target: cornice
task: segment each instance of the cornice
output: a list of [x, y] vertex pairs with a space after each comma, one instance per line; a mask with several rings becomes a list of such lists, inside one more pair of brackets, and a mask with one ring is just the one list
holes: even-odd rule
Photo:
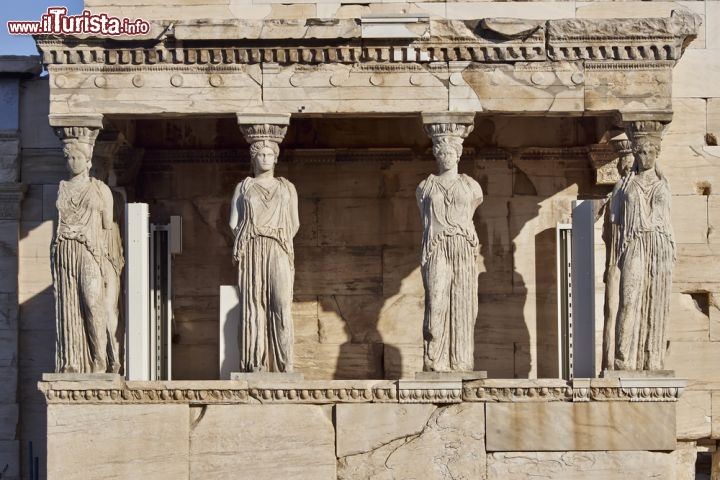
[[97, 37], [40, 35], [35, 37], [42, 56], [42, 62], [47, 65], [101, 65], [111, 67], [174, 65], [238, 65], [262, 63], [295, 64], [326, 64], [331, 63], [360, 64], [368, 62], [421, 64], [460, 61], [487, 63], [502, 63], [591, 60], [596, 61], [620, 61], [675, 62], [680, 58], [686, 45], [696, 36], [701, 17], [690, 13], [674, 11], [671, 17], [618, 19], [569, 19], [535, 22], [511, 19], [507, 21], [531, 26], [525, 36], [511, 35], [501, 22], [480, 21], [428, 20], [425, 32], [413, 38], [363, 38], [362, 19], [350, 19], [331, 21], [308, 18], [297, 20], [243, 20], [215, 22], [177, 22], [173, 29], [168, 22], [156, 22], [166, 33], [158, 39], [124, 40]]

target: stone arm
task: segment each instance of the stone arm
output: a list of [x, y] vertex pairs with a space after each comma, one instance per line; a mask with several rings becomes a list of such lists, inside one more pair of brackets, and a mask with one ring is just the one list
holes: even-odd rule
[[102, 225], [103, 229], [108, 230], [112, 229], [114, 226], [114, 205], [112, 192], [108, 186], [102, 182], [98, 181], [100, 185], [100, 192], [102, 199], [103, 204], [102, 215]]
[[239, 222], [239, 218], [238, 203], [242, 184], [238, 183], [235, 188], [231, 203], [229, 224], [231, 231], [235, 232]]
[[296, 235], [299, 229], [300, 225], [299, 221], [298, 204], [298, 198], [296, 189], [292, 183], [287, 182], [290, 195], [290, 215], [292, 231], [292, 238]]
[[422, 206], [422, 196], [427, 180], [423, 180], [418, 186], [416, 190], [415, 197], [416, 195], [416, 201], [420, 212], [421, 220], [424, 220], [424, 214]]
[[473, 195], [473, 211], [476, 210], [483, 201], [484, 197], [483, 194], [482, 189], [479, 183], [471, 177], [468, 177], [471, 187]]

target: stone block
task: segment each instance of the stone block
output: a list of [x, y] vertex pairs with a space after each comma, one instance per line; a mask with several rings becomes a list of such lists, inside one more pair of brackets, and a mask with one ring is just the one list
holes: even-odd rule
[[470, 19], [500, 17], [546, 20], [549, 19], [572, 18], [576, 17], [573, 3], [559, 2], [540, 1], [526, 4], [513, 3], [469, 2], [448, 2], [447, 7], [447, 19]]
[[677, 247], [677, 259], [673, 276], [673, 291], [694, 291], [720, 290], [720, 270], [716, 268], [713, 259], [720, 255], [720, 247], [716, 244], [679, 244]]
[[298, 207], [299, 211], [300, 227], [298, 232], [294, 239], [294, 245], [315, 246], [319, 245], [318, 238], [319, 219], [318, 214], [318, 201], [315, 199], [302, 198], [301, 196]]
[[707, 197], [708, 205], [707, 203], [708, 221], [708, 230], [707, 239], [709, 243], [720, 243], [720, 195], [709, 195]]
[[190, 478], [216, 479], [231, 478], [242, 472], [242, 476], [255, 479], [336, 479], [335, 441], [333, 426], [323, 407], [307, 405], [250, 405], [234, 406], [213, 405], [199, 409], [193, 421], [190, 438]]
[[20, 226], [19, 253], [20, 258], [45, 258], [49, 259], [50, 255], [51, 244], [54, 236], [54, 222], [49, 220], [44, 221], [21, 221]]
[[0, 440], [15, 440], [17, 437], [17, 428], [19, 416], [19, 409], [18, 404], [14, 403], [8, 404], [0, 404]]
[[47, 477], [55, 478], [97, 479], [146, 478], [167, 479], [188, 478], [189, 436], [189, 417], [187, 405], [68, 405], [56, 404], [47, 406]]
[[[532, 111], [547, 111], [580, 112], [584, 111], [585, 95], [585, 87], [574, 82], [572, 78], [578, 79], [579, 68], [569, 63], [562, 63], [538, 72], [537, 67], [527, 68], [498, 65], [483, 65], [465, 69], [462, 73], [453, 73], [450, 77], [450, 84], [468, 85], [482, 104], [483, 111], [527, 112]], [[479, 4], [457, 3], [452, 5], [464, 6], [469, 5], [483, 8], [501, 4]], [[448, 9], [453, 8], [448, 3]]]
[[[551, 402], [547, 403], [486, 403], [487, 438], [486, 447], [488, 451], [563, 451], [674, 450], [676, 445], [675, 405], [671, 403], [592, 402], [582, 403]], [[517, 430], [517, 425], [533, 426]]]
[[403, 294], [417, 296], [424, 296], [424, 290], [420, 265], [420, 235], [418, 235], [418, 240], [417, 244], [411, 247], [384, 247], [382, 253], [382, 281], [383, 295], [387, 297], [398, 294]]
[[320, 245], [337, 246], [379, 245], [383, 243], [381, 233], [381, 218], [383, 209], [387, 202], [386, 200], [357, 198], [355, 199], [321, 199], [318, 203], [318, 241]]
[[612, 109], [642, 111], [667, 110], [672, 108], [671, 94], [675, 94], [673, 87], [673, 74], [676, 70], [637, 66], [636, 68], [611, 70], [605, 68], [603, 62], [593, 63], [587, 61], [585, 73], [585, 109], [593, 111], [606, 111]]
[[17, 302], [17, 295], [14, 293], [0, 293], [0, 330], [16, 330], [18, 326], [19, 314], [19, 310]]
[[675, 146], [670, 146], [662, 149], [659, 157], [658, 162], [669, 181], [673, 195], [690, 195], [694, 194], [707, 195], [712, 193], [714, 186], [720, 185], [720, 178], [718, 174], [716, 164], [720, 155], [714, 156], [708, 152], [709, 146], [702, 149], [688, 146], [683, 147]]
[[709, 296], [708, 308], [710, 341], [720, 341], [720, 294], [716, 292], [711, 292]]
[[16, 220], [0, 220], [0, 257], [18, 257], [19, 222]]
[[711, 407], [712, 417], [711, 438], [716, 439], [720, 439], [720, 392], [714, 390], [711, 394]]
[[341, 344], [295, 344], [295, 370], [303, 373], [308, 380], [323, 379], [383, 379], [383, 345], [378, 343], [372, 344], [353, 344], [348, 342]]
[[675, 242], [681, 244], [707, 244], [710, 230], [708, 216], [708, 206], [709, 196], [699, 195], [674, 195], [671, 200], [671, 221], [675, 237]]
[[384, 343], [383, 364], [384, 368], [385, 378], [390, 379], [406, 379], [413, 378], [416, 372], [422, 371], [423, 365], [423, 348], [422, 344], [394, 344]]
[[19, 307], [19, 322], [21, 330], [50, 330], [54, 331], [56, 327], [55, 318], [55, 301], [53, 289], [51, 287], [25, 300]]
[[720, 362], [720, 342], [689, 342], [671, 341], [665, 360], [665, 368], [676, 372], [677, 378], [688, 379], [688, 388], [711, 389], [720, 388], [720, 383], [715, 366]]
[[381, 286], [382, 262], [380, 249], [375, 247], [296, 247], [295, 252], [295, 293], [307, 295], [329, 295], [346, 294], [351, 295], [380, 294]]
[[684, 146], [689, 145], [700, 146], [705, 145], [705, 135], [708, 130], [707, 126], [708, 122], [707, 115], [707, 100], [702, 98], [673, 98], [672, 106], [673, 108], [673, 115], [672, 122], [667, 126], [663, 135], [662, 144], [663, 148], [667, 146]]
[[673, 97], [693, 97], [698, 98], [720, 97], [720, 48], [709, 48], [705, 49], [687, 49], [682, 58], [673, 70]]
[[56, 222], [58, 218], [58, 213], [56, 203], [57, 202], [58, 186], [56, 185], [43, 185], [43, 220], [51, 220]]
[[[55, 185], [55, 190], [57, 190], [58, 181], [67, 179], [67, 172], [66, 163], [62, 151], [62, 147], [58, 145], [57, 149], [47, 149], [33, 148], [23, 149], [22, 153], [21, 168], [21, 177], [24, 183], [31, 184], [36, 184]], [[43, 119], [43, 124], [47, 124], [47, 120]]]
[[47, 290], [52, 291], [52, 282], [51, 269], [49, 257], [39, 258], [22, 258], [20, 261], [18, 283], [18, 299], [21, 305], [29, 299]]
[[629, 18], [652, 17], [670, 17], [672, 10], [685, 9], [703, 17], [697, 38], [690, 44], [689, 48], [703, 49], [706, 45], [705, 36], [705, 10], [702, 3], [691, 1], [666, 1], [636, 2], [630, 1], [621, 3], [610, 1], [577, 1], [576, 6], [576, 18]]
[[708, 2], [704, 2], [706, 10], [705, 18], [706, 30], [706, 48], [711, 49], [716, 49], [720, 48], [720, 4], [712, 1]]
[[[377, 478], [419, 478], [428, 479], [469, 478], [478, 479], [485, 478], [485, 460], [484, 437], [485, 421], [483, 405], [466, 403], [436, 408], [431, 414], [420, 432], [414, 435], [401, 435], [410, 432], [397, 431], [395, 438], [389, 437], [389, 442], [380, 446], [375, 441], [369, 447], [375, 447], [367, 451], [340, 458], [338, 462], [338, 478], [343, 480]], [[412, 405], [419, 409], [420, 405]]]
[[[20, 117], [20, 127], [21, 143], [23, 147], [23, 158], [28, 149], [55, 149], [62, 157], [62, 144], [48, 123], [49, 101], [38, 101], [38, 99], [49, 99], [49, 77], [41, 77], [35, 79], [23, 81], [20, 102], [20, 109], [22, 113]], [[23, 182], [30, 184], [39, 182], [31, 181], [23, 176]]]
[[685, 390], [680, 397], [677, 404], [677, 439], [692, 440], [703, 438], [709, 438], [711, 433], [712, 418], [711, 413], [711, 391], [691, 391]]
[[0, 330], [0, 367], [6, 367], [17, 366], [18, 358], [18, 331], [15, 329], [10, 329], [6, 330]]
[[[345, 163], [305, 162], [299, 162], [287, 165], [287, 175], [295, 185], [300, 198], [375, 198], [381, 195], [381, 177], [377, 171], [373, 171], [366, 163], [361, 162], [349, 164]], [[333, 182], [328, 182], [327, 178], [332, 178]]]
[[37, 222], [42, 220], [42, 195], [43, 185], [28, 185], [28, 187], [23, 198], [21, 209], [21, 221]]
[[672, 342], [677, 341], [708, 341], [710, 328], [709, 324], [710, 320], [708, 313], [703, 311], [704, 306], [699, 304], [698, 300], [688, 293], [672, 293], [670, 301], [670, 314], [668, 340]]
[[336, 457], [344, 457], [372, 451], [395, 440], [420, 434], [425, 427], [431, 415], [437, 408], [431, 404], [340, 404], [335, 407], [336, 441]]
[[[710, 98], [706, 100], [707, 102], [707, 133], [714, 135], [716, 145], [720, 140], [720, 98]], [[720, 34], [717, 35], [720, 39]], [[718, 14], [720, 17], [720, 10]]]
[[20, 442], [16, 440], [0, 440], [0, 469], [3, 473], [3, 479], [16, 480], [20, 480]]
[[425, 303], [424, 296], [399, 294], [385, 299], [379, 314], [377, 322], [377, 329], [384, 343], [413, 343], [418, 345], [422, 344], [422, 333]]
[[[386, 197], [399, 198], [397, 197], [409, 198], [415, 201], [415, 194], [418, 186], [430, 173], [434, 173], [437, 167], [435, 161], [427, 161], [424, 157], [411, 162], [396, 161], [389, 164], [381, 170], [382, 186], [383, 195]], [[464, 157], [460, 162], [459, 168], [462, 172], [464, 166], [472, 175], [472, 165]], [[425, 140], [418, 139], [414, 141], [410, 139], [414, 145]], [[421, 131], [423, 127], [419, 124], [414, 127]], [[419, 209], [417, 215], [420, 219]]]
[[7, 257], [0, 257], [0, 272], [2, 272], [2, 276], [0, 276], [0, 293], [18, 293], [18, 261], [17, 257]]
[[531, 480], [537, 478], [551, 478], [555, 480], [626, 480], [630, 478], [647, 479], [655, 478], [666, 480], [693, 480], [695, 476], [695, 449], [693, 444], [689, 444], [670, 453], [641, 451], [623, 452], [608, 451], [556, 452], [498, 452], [489, 454], [487, 460], [487, 480]]
[[17, 391], [18, 371], [16, 366], [7, 366], [3, 367], [0, 367], [0, 404], [11, 404], [17, 402]]
[[319, 339], [321, 343], [340, 344], [345, 342], [356, 343], [381, 343], [383, 339], [378, 329], [378, 319], [383, 302], [375, 296], [355, 295], [334, 295], [332, 296], [320, 296], [318, 303]]

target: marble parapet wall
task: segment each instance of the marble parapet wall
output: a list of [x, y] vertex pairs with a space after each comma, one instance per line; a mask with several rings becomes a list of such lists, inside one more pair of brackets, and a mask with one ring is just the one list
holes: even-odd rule
[[684, 11], [674, 11], [671, 17], [628, 19], [565, 19], [544, 21], [512, 19], [445, 20], [416, 15], [338, 19], [155, 21], [148, 37], [129, 40], [79, 36], [39, 36], [35, 38], [51, 77], [50, 113], [154, 114], [191, 113], [234, 114], [238, 112], [299, 113], [407, 113], [423, 111], [467, 111], [575, 114], [621, 111], [672, 112], [671, 71], [690, 41], [697, 35], [701, 17]]
[[240, 471], [253, 478], [365, 479], [370, 478], [486, 479], [527, 478], [558, 456], [565, 459], [552, 465], [553, 478], [590, 478], [619, 478], [636, 471], [668, 479], [693, 478], [694, 448], [676, 441], [675, 402], [685, 382], [674, 380], [648, 380], [645, 386], [625, 388], [622, 379], [564, 381], [560, 380], [393, 381], [306, 381], [281, 383], [264, 381], [127, 382], [118, 377], [109, 380], [45, 381], [38, 384], [47, 401], [48, 478], [126, 478], [130, 475], [157, 478], [226, 478]]

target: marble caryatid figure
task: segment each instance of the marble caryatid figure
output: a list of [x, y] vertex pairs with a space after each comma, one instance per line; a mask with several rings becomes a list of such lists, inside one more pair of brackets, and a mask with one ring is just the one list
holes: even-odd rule
[[617, 251], [617, 264], [620, 274], [618, 311], [615, 328], [615, 354], [612, 370], [663, 370], [665, 356], [673, 266], [675, 258], [675, 245], [670, 219], [670, 205], [671, 195], [667, 180], [655, 163], [660, 150], [662, 123], [655, 121], [637, 121], [630, 124], [628, 132], [635, 158], [635, 167], [623, 180], [613, 204], [615, 217], [620, 227]]
[[234, 258], [238, 266], [238, 273], [240, 322], [239, 333], [240, 363], [239, 368], [241, 372], [292, 372], [294, 332], [291, 312], [293, 292], [294, 270], [293, 238], [299, 229], [297, 193], [294, 186], [287, 179], [273, 176], [279, 152], [278, 142], [267, 139], [257, 140], [244, 129], [245, 136], [251, 140], [250, 153], [254, 176], [246, 178], [235, 187], [231, 208], [230, 226], [234, 233]]
[[57, 201], [58, 219], [56, 234], [52, 246], [52, 269], [55, 291], [57, 331], [56, 370], [63, 373], [105, 373], [108, 369], [108, 313], [106, 280], [116, 275], [109, 251], [108, 239], [113, 228], [113, 196], [107, 185], [89, 175], [94, 142], [99, 130], [85, 127], [64, 127], [56, 130], [64, 143], [63, 149], [70, 175], [70, 180], [60, 182]]
[[436, 123], [424, 125], [433, 142], [433, 153], [437, 161], [438, 174], [432, 174], [417, 187], [416, 196], [423, 224], [421, 268], [425, 294], [425, 309], [423, 329], [424, 341], [424, 371], [448, 372], [453, 371], [472, 371], [474, 367], [474, 328], [478, 311], [478, 271], [476, 263], [479, 252], [479, 243], [473, 222], [474, 212], [483, 200], [482, 189], [476, 181], [467, 175], [458, 173], [458, 163], [463, 150], [462, 142], [472, 129], [472, 124]]
[[91, 175], [108, 185], [112, 194], [113, 204], [112, 227], [104, 230], [107, 246], [107, 257], [111, 268], [104, 277], [105, 295], [105, 303], [107, 311], [107, 324], [109, 345], [110, 363], [109, 368], [111, 372], [118, 373], [123, 363], [121, 357], [124, 328], [120, 307], [122, 286], [122, 272], [125, 262], [124, 260], [122, 226], [124, 222], [124, 209], [127, 202], [123, 191], [116, 187], [116, 180], [113, 163], [118, 152], [120, 143], [116, 141], [107, 141], [101, 134], [96, 142], [94, 160]]
[[603, 345], [602, 360], [603, 369], [609, 369], [614, 364], [615, 350], [615, 325], [619, 301], [619, 294], [620, 272], [618, 268], [618, 256], [621, 227], [620, 223], [618, 202], [619, 197], [618, 193], [623, 184], [623, 180], [632, 170], [635, 160], [630, 142], [623, 132], [623, 138], [610, 141], [618, 155], [617, 170], [620, 178], [615, 184], [604, 206], [604, 218], [602, 235], [606, 248], [606, 256], [604, 280], [605, 284]]

